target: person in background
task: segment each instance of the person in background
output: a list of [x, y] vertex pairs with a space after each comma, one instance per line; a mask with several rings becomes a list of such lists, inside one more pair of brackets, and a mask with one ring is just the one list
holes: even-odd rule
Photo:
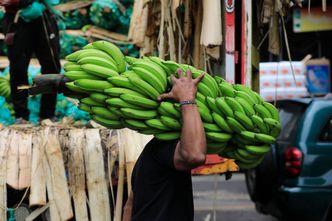
[[169, 141], [160, 141], [154, 138], [147, 144], [136, 162], [132, 175], [132, 190], [125, 205], [123, 221], [193, 221], [194, 217], [193, 198], [191, 175], [191, 169], [201, 165], [205, 163], [206, 155], [206, 140], [203, 125], [195, 101], [197, 85], [204, 75], [200, 75], [197, 79], [192, 79], [192, 73], [188, 71], [185, 77], [180, 69], [178, 72], [179, 78], [172, 77], [173, 85], [172, 89], [169, 93], [160, 95], [160, 100], [167, 99], [172, 99], [181, 104], [182, 124], [181, 136], [179, 140]]
[[[60, 51], [59, 36], [59, 32], [55, 16], [60, 15], [51, 5], [58, 2], [50, 2], [51, 0], [38, 1], [32, 0], [0, 0], [0, 6], [5, 7], [5, 13], [3, 23], [3, 32], [5, 36], [5, 43], [8, 49], [8, 54], [10, 73], [11, 96], [15, 113], [16, 123], [26, 123], [29, 119], [29, 111], [27, 107], [28, 94], [27, 90], [19, 90], [17, 86], [28, 85], [28, 67], [31, 58], [34, 52], [41, 66], [41, 74], [60, 73], [61, 69], [59, 55]], [[47, 119], [55, 120], [55, 116], [56, 94], [43, 94], [41, 98], [40, 116], [40, 120]]]

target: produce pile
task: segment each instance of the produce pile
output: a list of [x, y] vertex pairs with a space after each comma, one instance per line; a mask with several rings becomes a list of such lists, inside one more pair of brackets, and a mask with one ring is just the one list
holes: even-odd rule
[[[117, 47], [108, 41], [96, 41], [65, 57], [68, 62], [64, 66], [65, 71], [64, 75], [71, 80], [66, 86], [75, 93], [75, 97], [80, 97], [80, 109], [89, 112], [95, 121], [111, 129], [129, 128], [144, 134], [152, 134], [159, 140], [171, 140], [180, 138], [181, 124], [181, 118], [180, 105], [170, 100], [157, 103], [157, 97], [171, 89], [170, 76], [175, 73], [178, 68], [182, 68], [184, 72], [190, 68], [193, 78], [200, 76], [201, 71], [189, 65], [176, 63], [172, 61], [164, 61], [157, 57], [145, 57], [141, 59], [130, 57], [125, 57]], [[264, 154], [270, 150], [270, 144], [274, 143], [280, 131], [279, 113], [273, 105], [264, 101], [257, 93], [245, 86], [236, 84], [232, 85], [219, 76], [210, 77], [207, 73], [199, 84], [196, 99], [199, 112], [203, 122], [208, 144], [208, 153], [216, 153], [226, 157], [233, 158], [241, 168], [253, 168], [261, 162]]]

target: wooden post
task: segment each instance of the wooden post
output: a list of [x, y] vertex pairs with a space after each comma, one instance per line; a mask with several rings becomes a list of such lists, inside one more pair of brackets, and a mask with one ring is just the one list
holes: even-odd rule
[[98, 129], [90, 129], [85, 131], [85, 136], [86, 144], [83, 152], [85, 161], [86, 176], [89, 200], [89, 209], [90, 213], [91, 221], [106, 221], [111, 220], [111, 215], [110, 208], [109, 197], [105, 172], [104, 162], [99, 131]]
[[42, 131], [40, 130], [34, 133], [33, 132], [32, 143], [32, 157], [31, 182], [30, 193], [29, 202], [30, 206], [37, 205], [45, 205], [46, 203], [46, 179], [44, 175], [43, 160], [45, 156], [44, 152], [45, 140], [42, 139]]
[[0, 206], [0, 220], [7, 220], [7, 201], [6, 176], [6, 172], [7, 166], [6, 168], [7, 160], [7, 154], [8, 148], [9, 138], [8, 138], [10, 133], [9, 129], [2, 129], [0, 132]]
[[82, 221], [88, 221], [88, 215], [86, 194], [85, 189], [86, 189], [85, 176], [84, 159], [83, 154], [83, 150], [85, 141], [84, 130], [82, 129], [73, 129], [69, 131], [69, 160], [68, 164], [69, 172], [69, 183], [71, 192], [73, 197], [75, 212], [75, 219]]

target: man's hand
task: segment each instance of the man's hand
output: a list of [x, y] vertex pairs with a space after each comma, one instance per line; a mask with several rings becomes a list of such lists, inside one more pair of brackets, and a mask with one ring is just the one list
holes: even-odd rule
[[169, 93], [161, 94], [158, 98], [159, 101], [169, 98], [174, 100], [178, 102], [189, 100], [195, 100], [197, 90], [197, 86], [204, 76], [204, 73], [201, 74], [195, 79], [192, 78], [192, 74], [190, 70], [186, 71], [186, 76], [183, 75], [183, 71], [179, 68], [177, 71], [179, 78], [176, 78], [173, 74], [171, 77], [173, 84], [172, 90]]

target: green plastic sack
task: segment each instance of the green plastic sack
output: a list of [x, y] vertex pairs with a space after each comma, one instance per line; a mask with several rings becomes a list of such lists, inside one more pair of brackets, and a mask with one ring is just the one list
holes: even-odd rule
[[41, 3], [37, 2], [34, 2], [25, 8], [20, 12], [20, 16], [23, 20], [27, 22], [31, 22], [31, 21], [36, 19], [41, 16], [42, 16], [43, 11], [45, 10], [45, 6]]

